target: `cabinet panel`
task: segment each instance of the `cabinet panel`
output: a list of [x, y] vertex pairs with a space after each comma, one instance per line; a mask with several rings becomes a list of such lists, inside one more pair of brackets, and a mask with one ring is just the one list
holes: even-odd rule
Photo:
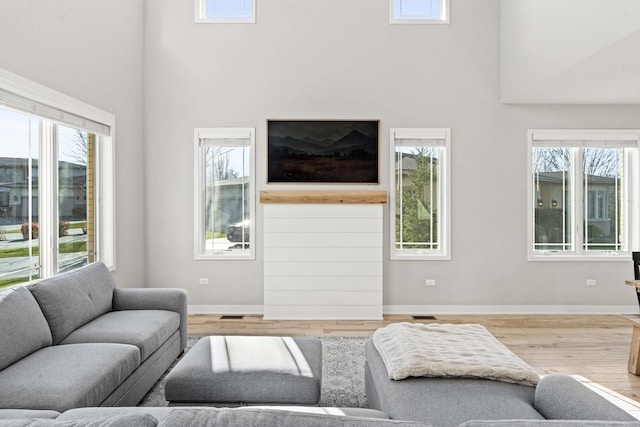
[[312, 205], [266, 204], [264, 208], [264, 319], [292, 318], [307, 319], [382, 319], [382, 288], [383, 266], [382, 232], [383, 226], [381, 205]]

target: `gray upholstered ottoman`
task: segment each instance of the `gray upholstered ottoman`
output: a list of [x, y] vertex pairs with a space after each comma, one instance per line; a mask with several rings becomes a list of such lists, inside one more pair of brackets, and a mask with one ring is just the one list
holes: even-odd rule
[[190, 404], [220, 406], [265, 405], [317, 405], [320, 399], [322, 368], [322, 348], [319, 339], [311, 338], [236, 336], [212, 336], [201, 338], [166, 377], [165, 396], [170, 405], [183, 405]]

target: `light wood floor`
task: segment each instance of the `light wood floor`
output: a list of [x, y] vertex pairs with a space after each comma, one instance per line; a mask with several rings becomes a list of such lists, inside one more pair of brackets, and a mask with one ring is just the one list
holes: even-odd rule
[[542, 374], [559, 373], [582, 376], [633, 400], [640, 401], [640, 377], [627, 373], [627, 365], [632, 329], [630, 322], [617, 315], [520, 315], [464, 316], [458, 315], [436, 316], [438, 320], [414, 320], [409, 316], [385, 316], [384, 321], [265, 321], [259, 316], [246, 316], [241, 320], [223, 320], [217, 315], [190, 315], [188, 333], [192, 335], [269, 335], [292, 336], [369, 336], [377, 329], [392, 322], [411, 321], [449, 323], [477, 323], [483, 325], [506, 346]]

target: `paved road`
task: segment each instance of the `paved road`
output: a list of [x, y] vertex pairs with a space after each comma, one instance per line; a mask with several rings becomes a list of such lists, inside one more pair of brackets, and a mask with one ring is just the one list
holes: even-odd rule
[[[29, 268], [31, 264], [28, 257], [10, 257], [8, 258], [0, 258], [0, 275], [19, 270]], [[0, 250], [5, 249], [13, 249], [26, 248], [29, 244], [29, 240], [24, 240], [21, 233], [6, 233], [6, 241], [0, 241]], [[79, 242], [86, 240], [86, 235], [83, 234], [81, 229], [71, 229], [68, 236], [64, 236], [60, 238], [60, 243]], [[61, 268], [66, 267], [68, 263], [72, 262], [71, 260], [79, 255], [79, 253], [63, 253], [58, 256]], [[14, 277], [26, 276], [26, 272]]]

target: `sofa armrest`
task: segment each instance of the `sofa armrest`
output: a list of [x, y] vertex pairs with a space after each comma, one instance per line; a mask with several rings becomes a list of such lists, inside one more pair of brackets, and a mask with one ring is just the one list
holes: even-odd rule
[[187, 294], [184, 289], [174, 288], [115, 288], [113, 296], [113, 311], [132, 310], [162, 310], [173, 311], [179, 314], [180, 320], [181, 352], [185, 348], [187, 339]]
[[575, 379], [567, 375], [554, 374], [544, 376], [537, 385], [534, 400], [534, 408], [547, 419], [564, 420], [596, 420], [619, 421], [637, 421], [633, 416], [590, 389]]

